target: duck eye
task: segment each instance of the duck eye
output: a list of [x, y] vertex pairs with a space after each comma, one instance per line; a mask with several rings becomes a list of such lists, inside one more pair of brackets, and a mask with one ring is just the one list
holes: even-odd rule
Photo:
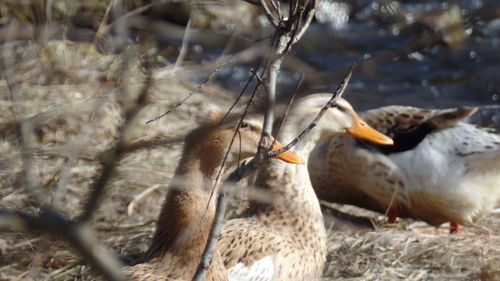
[[240, 126], [240, 128], [247, 128], [249, 126], [247, 122], [242, 122]]

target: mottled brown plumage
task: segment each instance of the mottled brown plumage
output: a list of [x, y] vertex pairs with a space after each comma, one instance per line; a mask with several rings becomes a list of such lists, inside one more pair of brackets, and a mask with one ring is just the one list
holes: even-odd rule
[[[125, 268], [124, 272], [129, 279], [139, 281], [172, 280], [191, 280], [195, 271], [206, 243], [209, 231], [214, 218], [216, 191], [213, 195], [211, 191], [219, 185], [220, 181], [216, 183], [216, 179], [240, 118], [229, 118], [223, 123], [213, 122], [204, 125], [190, 133], [186, 138], [182, 156], [167, 194], [157, 224], [157, 228], [151, 245], [148, 251], [149, 262]], [[253, 118], [246, 118], [241, 126], [225, 163], [226, 168], [234, 168], [238, 160], [255, 155], [262, 128], [259, 121]], [[205, 279], [211, 281], [225, 281], [227, 277], [219, 253], [216, 252]], [[276, 157], [276, 158], [289, 160], [295, 154], [287, 152]], [[277, 143], [274, 150], [278, 149], [281, 144]]]
[[[227, 221], [217, 247], [228, 271], [229, 280], [271, 280], [275, 281], [288, 280], [317, 280], [321, 275], [326, 256], [326, 234], [321, 211], [318, 200], [311, 185], [306, 165], [287, 165], [269, 158], [257, 172], [255, 186], [268, 191], [273, 203], [252, 202], [250, 208], [239, 218]], [[294, 148], [301, 158], [306, 159], [317, 141], [323, 138], [338, 134], [350, 134], [380, 142], [390, 143], [391, 139], [371, 129], [357, 117], [351, 106], [344, 100], [340, 100], [336, 106], [329, 109], [315, 128]], [[291, 110], [282, 131], [283, 142], [291, 141], [302, 129], [306, 128], [330, 98], [332, 94], [315, 94], [297, 101]]]

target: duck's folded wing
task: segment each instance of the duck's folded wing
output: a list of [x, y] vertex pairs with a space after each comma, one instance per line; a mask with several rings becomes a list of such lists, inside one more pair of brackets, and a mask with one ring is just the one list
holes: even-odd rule
[[446, 109], [430, 110], [406, 106], [388, 106], [380, 108], [366, 111], [360, 115], [367, 123], [379, 131], [392, 138], [394, 141], [394, 146], [381, 146], [362, 141], [357, 141], [358, 145], [371, 149], [377, 150], [385, 154], [395, 153], [410, 150], [417, 146], [427, 135], [437, 130], [454, 126], [476, 112], [478, 108], [468, 107], [462, 107]]

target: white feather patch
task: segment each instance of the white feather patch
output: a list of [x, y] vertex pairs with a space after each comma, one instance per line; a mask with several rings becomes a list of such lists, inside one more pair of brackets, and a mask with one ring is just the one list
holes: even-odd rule
[[244, 263], [239, 263], [230, 268], [226, 270], [228, 277], [229, 281], [271, 281], [276, 274], [275, 261], [275, 255], [271, 255], [263, 258], [253, 263], [251, 266], [247, 267]]

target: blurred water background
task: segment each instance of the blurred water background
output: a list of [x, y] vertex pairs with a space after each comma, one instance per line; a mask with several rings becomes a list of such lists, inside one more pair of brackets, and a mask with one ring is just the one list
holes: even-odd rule
[[[356, 62], [355, 72], [345, 96], [360, 110], [392, 104], [410, 105], [429, 108], [435, 107], [440, 108], [467, 105], [500, 104], [500, 0], [455, 0], [439, 1], [409, 0], [381, 0], [377, 1], [359, 0], [318, 0], [316, 18], [302, 39], [287, 58], [279, 77], [278, 87], [279, 99], [285, 101], [294, 88], [300, 72], [306, 76], [299, 95], [315, 92], [333, 91], [349, 69], [351, 63]], [[28, 34], [31, 27], [46, 24], [69, 40], [90, 42], [94, 40], [96, 32], [104, 21], [110, 23], [130, 11], [139, 11], [138, 16], [148, 16], [166, 24], [161, 28], [162, 34], [155, 37], [160, 43], [161, 53], [165, 62], [174, 64], [179, 54], [186, 25], [191, 22], [190, 37], [185, 64], [203, 64], [217, 59], [222, 54], [236, 53], [257, 42], [269, 37], [273, 31], [261, 9], [240, 0], [203, 0], [179, 1], [124, 0], [125, 9], [112, 9], [107, 20], [104, 15], [111, 2], [98, 0], [81, 1], [50, 0], [37, 2], [9, 0], [0, 6], [0, 42], [8, 32], [9, 25], [13, 25], [9, 15], [21, 22], [27, 22], [29, 27], [24, 30]], [[260, 59], [221, 67], [212, 81], [238, 95]], [[498, 110], [485, 110], [474, 116], [473, 121], [500, 129], [500, 114]], [[193, 72], [193, 80], [200, 83], [210, 75], [210, 71]], [[132, 31], [125, 44], [141, 42], [140, 31]], [[23, 38], [23, 28], [19, 28], [14, 35]], [[121, 39], [116, 36], [107, 41], [116, 43]], [[287, 1], [282, 1], [281, 9], [287, 10]], [[134, 22], [132, 17], [121, 24]], [[121, 52], [116, 47], [113, 52]], [[153, 4], [152, 8], [144, 8]]]
[[[283, 100], [291, 92], [299, 76], [296, 71], [305, 70], [306, 81], [301, 90], [301, 94], [334, 90], [349, 68], [352, 62], [356, 62], [355, 73], [345, 96], [360, 110], [392, 104], [410, 105], [428, 108], [441, 108], [468, 105], [500, 104], [500, 2], [495, 0], [413, 1], [338, 1], [320, 0], [316, 19], [304, 37], [294, 49], [290, 60], [297, 58], [300, 63], [296, 69], [285, 68], [280, 74], [279, 91]], [[238, 93], [246, 82], [250, 74], [247, 64], [239, 64], [220, 69], [215, 80], [224, 87]], [[223, 52], [223, 48], [192, 44], [188, 57], [201, 62], [207, 57], [215, 57]], [[500, 110], [484, 110], [474, 116], [471, 121], [500, 129]], [[262, 27], [241, 31], [242, 36], [257, 39], [271, 32], [265, 25], [266, 21], [262, 16], [255, 19]], [[226, 29], [235, 28], [229, 24]]]

